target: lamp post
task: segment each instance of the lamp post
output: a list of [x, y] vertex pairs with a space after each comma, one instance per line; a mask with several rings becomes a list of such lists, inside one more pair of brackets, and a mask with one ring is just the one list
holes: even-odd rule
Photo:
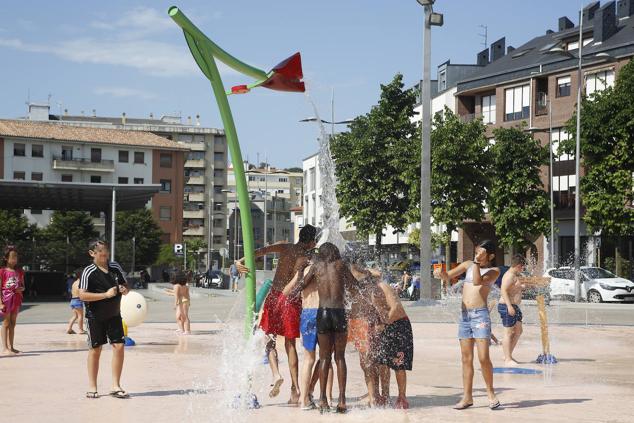
[[237, 254], [236, 248], [237, 244], [237, 215], [238, 211], [237, 204], [237, 195], [234, 191], [226, 189], [223, 189], [222, 192], [226, 194], [229, 193], [233, 193], [234, 195], [234, 242], [232, 254], [233, 254], [233, 259], [234, 261], [238, 259]]
[[421, 147], [421, 196], [420, 209], [421, 213], [420, 244], [420, 264], [421, 298], [431, 299], [431, 274], [430, 270], [431, 260], [431, 151], [430, 143], [431, 127], [431, 85], [430, 72], [431, 50], [431, 26], [443, 26], [443, 14], [433, 13], [433, 4], [435, 0], [416, 0], [424, 9], [424, 33], [423, 56], [423, 78], [421, 82], [422, 132]]

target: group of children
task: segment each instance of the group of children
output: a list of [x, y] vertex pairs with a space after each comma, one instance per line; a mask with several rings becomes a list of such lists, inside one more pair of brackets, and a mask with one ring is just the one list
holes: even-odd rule
[[[273, 375], [269, 396], [278, 396], [283, 380], [280, 374], [276, 346], [276, 336], [283, 336], [291, 375], [291, 397], [288, 403], [301, 405], [303, 410], [319, 409], [322, 413], [329, 411], [343, 413], [347, 411], [346, 402], [347, 367], [345, 353], [348, 342], [354, 342], [364, 374], [370, 406], [387, 406], [389, 401], [389, 368], [395, 371], [399, 394], [393, 406], [397, 408], [410, 408], [406, 396], [406, 371], [412, 370], [413, 352], [413, 332], [408, 318], [394, 290], [382, 281], [381, 274], [364, 268], [359, 260], [342, 258], [337, 246], [327, 242], [315, 249], [317, 229], [308, 224], [301, 229], [298, 244], [275, 244], [256, 251], [256, 257], [274, 253], [279, 255], [278, 265], [271, 289], [264, 303], [259, 326], [269, 337], [266, 349]], [[300, 389], [298, 357], [295, 340], [301, 336], [304, 355]], [[337, 407], [332, 406], [333, 355], [339, 392]], [[320, 383], [319, 404], [314, 402], [312, 393], [317, 379]], [[237, 264], [241, 274], [250, 271], [239, 260]], [[319, 347], [319, 359], [316, 361], [316, 348]]]

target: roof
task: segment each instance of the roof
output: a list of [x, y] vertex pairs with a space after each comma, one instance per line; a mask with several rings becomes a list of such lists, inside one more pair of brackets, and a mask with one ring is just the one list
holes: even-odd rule
[[[550, 54], [546, 52], [558, 44], [564, 39], [572, 37], [576, 42], [579, 30], [579, 26], [559, 32], [555, 32], [536, 37], [509, 53], [483, 67], [477, 72], [458, 83], [458, 95], [470, 90], [492, 86], [510, 81], [531, 77], [531, 72], [540, 71], [544, 74], [577, 67], [578, 59], [562, 55]], [[605, 52], [616, 58], [626, 57], [634, 55], [634, 19], [630, 18], [620, 22], [615, 33], [601, 43], [592, 43], [583, 47], [584, 66], [606, 62], [601, 58], [592, 58], [598, 53]], [[584, 24], [584, 33], [593, 31], [591, 25], [586, 27]]]
[[128, 185], [83, 183], [47, 182], [21, 181], [10, 181], [0, 180], [0, 198], [11, 198], [11, 202], [3, 202], [0, 208], [6, 208], [52, 210], [65, 210], [98, 211], [104, 212], [112, 210], [112, 191], [115, 187], [116, 193], [117, 210], [130, 210], [143, 208], [154, 194], [158, 193], [160, 189], [160, 184]]
[[62, 142], [67, 141], [101, 144], [124, 145], [171, 150], [190, 150], [187, 147], [149, 132], [74, 126], [58, 122], [48, 122], [21, 120], [0, 120], [0, 136], [58, 141]]

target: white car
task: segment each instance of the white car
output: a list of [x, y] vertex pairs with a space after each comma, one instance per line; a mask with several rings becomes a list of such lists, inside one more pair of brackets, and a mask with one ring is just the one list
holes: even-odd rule
[[[634, 283], [626, 279], [617, 276], [603, 268], [582, 266], [581, 269], [581, 282], [580, 297], [588, 302], [597, 303], [608, 301], [616, 301], [620, 302], [629, 301], [634, 301]], [[548, 269], [544, 275], [551, 278], [550, 288], [552, 297], [570, 297], [574, 298], [575, 293], [574, 284], [574, 269], [569, 267], [564, 267], [555, 269]]]

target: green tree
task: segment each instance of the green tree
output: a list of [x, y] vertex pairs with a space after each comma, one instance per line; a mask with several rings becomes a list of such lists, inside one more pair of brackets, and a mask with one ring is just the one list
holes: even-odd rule
[[491, 219], [501, 243], [514, 249], [528, 249], [538, 236], [547, 232], [549, 227], [549, 199], [540, 178], [540, 167], [548, 163], [548, 147], [543, 147], [528, 133], [520, 127], [500, 128], [494, 130], [495, 143], [490, 148], [491, 174], [490, 192], [488, 205]]
[[196, 270], [200, 267], [202, 258], [207, 248], [207, 243], [202, 239], [196, 238], [185, 240], [185, 242], [187, 249], [187, 266], [189, 270]]
[[181, 265], [183, 261], [182, 257], [177, 257], [174, 253], [173, 246], [170, 244], [161, 244], [158, 255], [155, 264], [169, 267]]
[[412, 121], [416, 99], [415, 91], [403, 89], [402, 75], [397, 74], [389, 84], [381, 86], [380, 101], [365, 115], [355, 118], [350, 125], [350, 131], [336, 136], [330, 142], [331, 152], [335, 161], [337, 182], [336, 193], [340, 206], [340, 214], [353, 222], [361, 236], [372, 234], [376, 236], [377, 250], [380, 257], [382, 232], [386, 226], [391, 225], [397, 230], [403, 230], [411, 217], [412, 204], [418, 204], [418, 198], [412, 198], [412, 189], [411, 176], [415, 171], [420, 149], [417, 124]]
[[97, 238], [99, 234], [95, 229], [91, 217], [88, 213], [80, 211], [56, 211], [52, 214], [50, 224], [42, 230], [43, 244], [40, 252], [45, 263], [50, 270], [65, 271], [70, 271], [88, 264], [90, 260], [88, 253], [88, 244], [91, 239]]
[[27, 265], [30, 266], [37, 265], [39, 260], [36, 256], [37, 244], [40, 232], [36, 225], [29, 223], [22, 210], [0, 210], [0, 249], [4, 250], [7, 245], [13, 245], [17, 247], [19, 255], [19, 263], [23, 266]]
[[150, 210], [145, 208], [136, 210], [117, 212], [116, 221], [116, 240], [115, 257], [124, 269], [135, 270], [131, 268], [132, 264], [132, 252], [134, 244], [135, 268], [146, 267], [152, 264], [157, 260], [160, 249], [162, 232], [154, 219]]
[[302, 173], [303, 171], [303, 169], [299, 167], [293, 167], [284, 169], [286, 171], [296, 173]]
[[[615, 81], [615, 85], [582, 100], [581, 128], [580, 136], [582, 165], [586, 173], [580, 180], [581, 200], [586, 210], [583, 219], [592, 232], [600, 232], [602, 237], [610, 237], [615, 239], [615, 265], [617, 273], [622, 274], [620, 246], [623, 237], [634, 235], [634, 195], [633, 191], [634, 159], [634, 73], [634, 61], [630, 61], [620, 71]], [[575, 151], [576, 114], [568, 122], [567, 129], [571, 136], [569, 140], [561, 145], [561, 150], [571, 153]]]
[[486, 153], [488, 142], [485, 136], [485, 128], [480, 118], [464, 123], [446, 106], [444, 111], [435, 114], [431, 136], [431, 192], [432, 216], [435, 222], [444, 224], [446, 228], [445, 238], [446, 244], [446, 262], [451, 264], [451, 233], [462, 225], [465, 220], [481, 221], [485, 213], [484, 209], [487, 198], [489, 181], [488, 174], [490, 163]]

